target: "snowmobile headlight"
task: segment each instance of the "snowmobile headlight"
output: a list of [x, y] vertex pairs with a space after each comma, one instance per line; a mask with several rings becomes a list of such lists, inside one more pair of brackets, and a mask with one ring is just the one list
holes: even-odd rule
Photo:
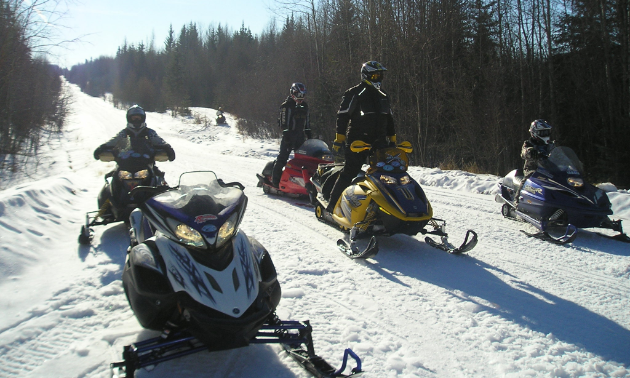
[[124, 180], [126, 180], [133, 179], [133, 175], [131, 172], [122, 170], [120, 171], [119, 172], [119, 179]]
[[397, 180], [394, 178], [390, 176], [385, 175], [381, 175], [380, 178], [381, 181], [386, 184], [397, 184]]
[[400, 184], [402, 185], [406, 185], [410, 183], [411, 182], [411, 178], [407, 175], [406, 175], [401, 178], [400, 179]]
[[323, 155], [322, 155], [321, 159], [325, 161], [332, 161], [330, 162], [334, 161], [334, 158], [332, 154], [325, 154]]
[[305, 186], [304, 179], [301, 177], [291, 177], [290, 180], [291, 181], [301, 186]]
[[584, 183], [583, 179], [581, 178], [579, 178], [569, 177], [567, 180], [570, 185], [576, 187], [582, 187]]
[[220, 228], [217, 234], [217, 238], [216, 247], [218, 248], [222, 246], [235, 232], [238, 218], [238, 214], [234, 212], [228, 219]]
[[146, 169], [139, 171], [134, 174], [134, 177], [140, 179], [146, 179], [149, 175], [149, 171]]
[[200, 247], [204, 247], [204, 241], [202, 235], [197, 231], [191, 227], [187, 225], [183, 224], [178, 224], [175, 230], [175, 234], [179, 239], [179, 241], [187, 245], [200, 248]]

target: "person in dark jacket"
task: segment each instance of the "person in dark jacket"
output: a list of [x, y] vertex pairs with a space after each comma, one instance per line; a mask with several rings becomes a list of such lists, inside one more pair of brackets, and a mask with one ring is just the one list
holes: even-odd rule
[[[126, 112], [127, 126], [111, 139], [107, 142], [100, 145], [94, 152], [94, 158], [98, 160], [101, 153], [110, 150], [127, 137], [133, 138], [144, 139], [153, 148], [166, 152], [168, 156], [169, 161], [175, 160], [175, 153], [172, 147], [153, 130], [147, 127], [146, 122], [146, 114], [143, 108], [137, 105], [134, 105]], [[164, 176], [162, 172], [154, 165], [154, 169], [159, 178], [163, 180]]]
[[529, 130], [531, 137], [524, 141], [521, 151], [521, 157], [524, 161], [523, 174], [524, 176], [518, 189], [515, 194], [514, 201], [518, 201], [521, 190], [525, 182], [536, 170], [538, 166], [538, 161], [542, 158], [547, 158], [555, 146], [555, 143], [551, 139], [552, 126], [544, 120], [538, 119], [531, 122]]
[[396, 142], [394, 122], [388, 95], [381, 88], [382, 82], [386, 68], [377, 61], [368, 61], [361, 66], [361, 83], [347, 90], [343, 95], [336, 122], [336, 136], [333, 146], [334, 153], [339, 154], [344, 151], [345, 163], [330, 193], [327, 211], [332, 212], [343, 190], [350, 185], [352, 180], [358, 175], [369, 154], [368, 150], [357, 153], [351, 151], [349, 147], [357, 139], [373, 145], [392, 143]]
[[305, 100], [306, 92], [306, 88], [304, 84], [297, 82], [292, 84], [290, 90], [290, 94], [280, 107], [280, 114], [278, 122], [283, 134], [277, 159], [276, 159], [272, 173], [272, 185], [277, 188], [280, 182], [283, 170], [292, 151], [297, 149], [304, 143], [305, 139], [311, 139], [311, 134], [308, 104]]

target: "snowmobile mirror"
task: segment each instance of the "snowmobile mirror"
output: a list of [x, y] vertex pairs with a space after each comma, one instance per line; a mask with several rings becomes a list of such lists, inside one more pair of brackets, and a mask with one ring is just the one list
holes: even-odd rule
[[155, 154], [154, 160], [158, 162], [164, 162], [168, 161], [168, 155], [166, 151], [160, 151]]
[[408, 141], [404, 141], [397, 145], [397, 149], [398, 148], [402, 150], [406, 153], [411, 153], [413, 150], [413, 148], [410, 142]]
[[100, 153], [99, 158], [100, 161], [106, 162], [110, 162], [115, 160], [114, 154], [110, 151], [108, 151]]
[[359, 140], [355, 140], [357, 141], [352, 142], [350, 146], [351, 151], [356, 153], [371, 149], [371, 145], [365, 142]]

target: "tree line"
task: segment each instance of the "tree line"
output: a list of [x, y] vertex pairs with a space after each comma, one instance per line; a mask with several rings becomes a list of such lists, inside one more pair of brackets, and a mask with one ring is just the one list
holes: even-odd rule
[[410, 140], [415, 148], [411, 163], [431, 167], [455, 168], [501, 175], [522, 164], [520, 149], [531, 121], [541, 118], [553, 125], [556, 143], [572, 147], [584, 163], [591, 181], [611, 181], [622, 187], [630, 187], [630, 83], [630, 0], [276, 0], [276, 5], [288, 13], [280, 27], [273, 23], [258, 36], [243, 25], [234, 32], [224, 25], [201, 30], [194, 24], [183, 25], [177, 34], [172, 27], [163, 45], [123, 44], [114, 57], [102, 57], [73, 67], [64, 75], [94, 97], [111, 91], [117, 104], [139, 103], [149, 110], [185, 113], [190, 106], [221, 107], [246, 121], [239, 122], [243, 131], [256, 136], [278, 136], [277, 111], [293, 82], [303, 82], [307, 87], [314, 133], [329, 142], [334, 138], [335, 117], [343, 92], [360, 81], [360, 67], [364, 61], [377, 60], [388, 68], [382, 87], [391, 95], [399, 140]]
[[0, 169], [18, 169], [18, 165], [23, 158], [35, 155], [41, 143], [42, 137], [46, 131], [61, 131], [67, 111], [68, 98], [63, 95], [61, 76], [61, 69], [52, 65], [37, 53], [45, 39], [42, 27], [35, 18], [39, 1], [35, 0], [26, 5], [23, 1], [11, 0], [0, 0]]

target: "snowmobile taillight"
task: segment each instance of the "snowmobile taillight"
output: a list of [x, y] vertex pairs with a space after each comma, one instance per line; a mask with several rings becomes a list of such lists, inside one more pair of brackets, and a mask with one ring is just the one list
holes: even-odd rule
[[579, 178], [573, 177], [569, 177], [567, 180], [567, 181], [571, 186], [576, 187], [582, 187], [584, 183], [583, 179], [578, 177]]

